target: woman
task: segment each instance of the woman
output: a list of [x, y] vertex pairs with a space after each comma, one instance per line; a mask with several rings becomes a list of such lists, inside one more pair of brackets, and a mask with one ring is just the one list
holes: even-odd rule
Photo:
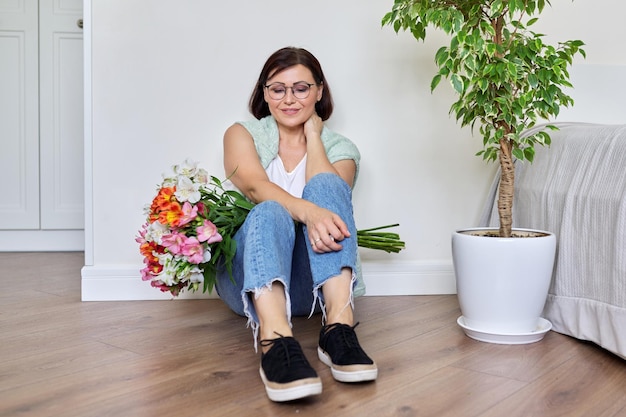
[[354, 287], [360, 282], [356, 235], [350, 191], [357, 177], [360, 154], [352, 141], [323, 127], [333, 110], [332, 96], [318, 60], [305, 49], [287, 47], [273, 53], [264, 65], [250, 99], [249, 108], [257, 120], [236, 123], [226, 130], [224, 138], [224, 164], [231, 181], [245, 196], [256, 204], [235, 236], [237, 251], [233, 264], [234, 285], [228, 273], [222, 270], [216, 285], [218, 293], [234, 312], [247, 317], [256, 341], [260, 340], [262, 355], [260, 373], [269, 398], [274, 401], [287, 401], [322, 393], [321, 380], [305, 357], [299, 344], [292, 336], [291, 315], [310, 315], [318, 308], [323, 314], [317, 356], [330, 367], [334, 379], [344, 382], [357, 382], [377, 379], [377, 367], [360, 346], [354, 331], [353, 308]]

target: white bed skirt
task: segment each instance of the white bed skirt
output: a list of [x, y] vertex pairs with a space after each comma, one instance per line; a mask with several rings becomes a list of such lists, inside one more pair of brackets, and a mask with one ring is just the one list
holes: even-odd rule
[[[594, 343], [626, 359], [626, 125], [609, 125], [578, 123], [556, 123], [560, 130], [551, 132], [552, 142], [550, 148], [537, 148], [534, 163], [516, 162], [516, 190], [513, 213], [513, 227], [547, 230], [557, 235], [557, 256], [549, 295], [543, 316], [552, 322], [555, 331]], [[497, 177], [486, 205], [480, 226], [497, 226]]]

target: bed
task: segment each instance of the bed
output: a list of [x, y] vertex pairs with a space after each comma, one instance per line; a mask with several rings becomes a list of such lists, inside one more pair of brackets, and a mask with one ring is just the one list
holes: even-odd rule
[[[594, 343], [626, 360], [626, 125], [617, 125], [578, 123], [556, 123], [560, 130], [551, 133], [552, 141], [550, 148], [537, 147], [534, 163], [516, 161], [516, 190], [513, 213], [513, 227], [532, 228], [551, 231], [557, 236], [557, 255], [550, 290], [542, 316], [552, 322], [554, 331]], [[498, 226], [496, 200], [498, 175], [495, 177], [481, 219], [481, 226]], [[529, 132], [543, 127], [538, 126]]]

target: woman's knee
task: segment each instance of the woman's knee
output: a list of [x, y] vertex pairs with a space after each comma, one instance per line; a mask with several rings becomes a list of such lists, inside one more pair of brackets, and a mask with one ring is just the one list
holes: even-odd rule
[[290, 214], [284, 207], [274, 200], [268, 200], [258, 204], [251, 210], [246, 219], [247, 225], [247, 230], [263, 231], [263, 233], [270, 234], [275, 232], [285, 236], [292, 240], [295, 235], [295, 224]]
[[304, 189], [302, 198], [324, 206], [329, 202], [331, 207], [337, 204], [342, 207], [348, 207], [351, 203], [352, 194], [350, 186], [338, 175], [330, 173], [322, 173], [316, 175], [308, 181]]
[[349, 188], [348, 184], [338, 175], [333, 173], [319, 173], [311, 178], [307, 183], [307, 186], [325, 187], [329, 187], [333, 188], [338, 187], [342, 188], [346, 186]]
[[328, 193], [330, 192], [335, 193], [342, 192], [349, 196], [351, 192], [351, 188], [340, 176], [332, 173], [320, 173], [311, 178], [307, 183], [304, 189], [303, 196], [304, 198], [308, 195], [320, 193]]
[[287, 221], [292, 220], [287, 210], [281, 205], [277, 201], [271, 200], [267, 200], [255, 205], [248, 215], [249, 218], [265, 218], [269, 219], [273, 221]]

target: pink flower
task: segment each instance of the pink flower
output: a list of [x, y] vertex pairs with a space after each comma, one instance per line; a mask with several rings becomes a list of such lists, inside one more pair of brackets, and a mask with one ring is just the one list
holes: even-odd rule
[[212, 222], [208, 220], [204, 220], [203, 224], [196, 228], [197, 235], [200, 242], [206, 242], [209, 244], [222, 241], [222, 236], [218, 232], [217, 228]]
[[181, 253], [186, 256], [189, 263], [195, 264], [199, 264], [203, 262], [204, 258], [204, 249], [196, 237], [191, 237], [186, 239], [181, 249]]
[[180, 216], [178, 226], [182, 226], [194, 220], [197, 216], [198, 210], [198, 206], [192, 206], [192, 204], [187, 201], [182, 205], [182, 215]]
[[151, 270], [149, 267], [145, 267], [140, 271], [141, 273], [141, 277], [143, 281], [148, 281], [152, 279], [153, 275]]
[[172, 254], [176, 255], [182, 253], [183, 248], [187, 239], [184, 234], [178, 233], [171, 233], [162, 237], [162, 246], [166, 247]]
[[141, 245], [145, 243], [146, 243], [146, 241], [145, 237], [147, 232], [148, 224], [149, 223], [144, 223], [139, 231], [139, 235], [137, 237], [136, 235], [135, 241]]

